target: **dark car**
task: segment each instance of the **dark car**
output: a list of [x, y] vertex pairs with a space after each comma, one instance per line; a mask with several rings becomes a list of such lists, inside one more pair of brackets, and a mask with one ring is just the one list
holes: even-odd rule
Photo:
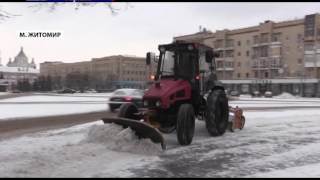
[[63, 89], [59, 91], [56, 92], [60, 93], [71, 93], [72, 94], [78, 92], [76, 90], [68, 88], [64, 88], [66, 89]]
[[122, 104], [130, 102], [134, 104], [139, 108], [142, 107], [142, 99], [144, 92], [143, 90], [137, 89], [133, 89], [125, 88], [123, 89], [119, 89], [113, 92], [109, 100], [109, 107], [111, 112], [113, 112], [116, 110], [114, 109], [120, 108], [120, 107]]

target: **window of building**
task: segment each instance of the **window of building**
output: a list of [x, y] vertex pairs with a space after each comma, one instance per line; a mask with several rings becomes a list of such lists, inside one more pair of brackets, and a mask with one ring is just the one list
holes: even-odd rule
[[223, 40], [216, 40], [214, 43], [214, 47], [217, 48], [222, 48], [223, 46]]
[[298, 60], [298, 64], [302, 64], [302, 59], [300, 57]]
[[305, 28], [304, 32], [306, 37], [310, 36], [314, 36], [315, 26], [315, 15], [307, 15], [305, 18], [304, 26]]
[[313, 43], [309, 43], [304, 45], [304, 50], [307, 51], [313, 51], [314, 49], [314, 44]]
[[241, 76], [241, 74], [239, 73], [237, 73], [237, 77], [240, 78]]
[[223, 51], [217, 51], [218, 57], [219, 58], [223, 58]]
[[260, 53], [261, 51], [260, 57], [268, 57], [268, 46], [262, 46], [260, 50], [261, 50]]
[[228, 50], [224, 53], [226, 53], [225, 56], [226, 57], [234, 57], [234, 51], [232, 50]]
[[238, 46], [241, 46], [241, 41], [238, 41]]
[[254, 39], [254, 44], [259, 44], [259, 37], [260, 36], [256, 35], [252, 38]]
[[249, 78], [249, 73], [246, 73], [246, 78]]
[[273, 33], [272, 36], [272, 42], [280, 42], [281, 34], [282, 33]]
[[249, 57], [250, 53], [250, 51], [246, 51], [246, 56]]
[[234, 40], [232, 39], [227, 39], [226, 42], [226, 47], [234, 47]]
[[238, 56], [241, 56], [241, 52], [238, 52]]
[[300, 43], [301, 43], [303, 39], [302, 34], [297, 34], [297, 42]]
[[267, 33], [262, 33], [261, 36], [261, 41], [259, 42], [264, 43], [270, 42], [269, 41], [269, 34]]
[[222, 61], [218, 61], [217, 64], [217, 68], [223, 68], [223, 62]]
[[258, 72], [256, 70], [255, 72], [255, 78], [259, 77], [258, 76]]
[[233, 68], [233, 62], [225, 62], [225, 67], [229, 68]]
[[267, 72], [264, 73], [266, 79], [267, 78], [269, 77], [269, 73]]

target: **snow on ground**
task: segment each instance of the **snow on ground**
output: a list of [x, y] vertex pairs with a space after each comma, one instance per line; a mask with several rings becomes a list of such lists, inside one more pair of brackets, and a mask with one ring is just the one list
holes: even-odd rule
[[104, 96], [98, 97], [81, 97], [73, 96], [75, 97], [69, 96], [51, 96], [39, 95], [36, 95], [32, 96], [28, 96], [12, 98], [1, 100], [0, 102], [14, 102], [18, 103], [23, 102], [61, 102], [80, 102], [78, 101], [88, 102], [92, 101], [97, 102], [106, 102], [109, 98]]
[[283, 99], [293, 99], [300, 98], [302, 97], [292, 95], [292, 94], [284, 92], [284, 93], [281, 94], [277, 96], [272, 97], [274, 98]]
[[107, 111], [109, 108], [107, 104], [109, 98], [104, 96], [98, 97], [86, 97], [56, 96], [35, 95], [31, 96], [12, 98], [0, 100], [0, 120], [12, 118], [33, 117], [60, 115], [72, 114], [92, 112], [99, 111]]
[[33, 94], [40, 95], [44, 95], [59, 96], [63, 96], [67, 97], [65, 96], [74, 97], [110, 97], [112, 93], [81, 93], [67, 94], [51, 93], [35, 93]]
[[138, 140], [133, 131], [111, 124], [103, 125], [102, 121], [75, 126], [70, 128], [31, 134], [27, 136], [0, 142], [0, 173], [2, 177], [279, 177], [319, 177], [318, 171], [320, 159], [320, 113], [319, 109], [303, 109], [297, 110], [290, 109], [286, 110], [251, 111], [245, 112], [246, 118], [245, 128], [234, 133], [228, 132], [219, 137], [210, 137], [203, 121], [196, 121], [196, 127], [195, 136], [191, 145], [187, 146], [178, 145], [175, 133], [163, 135], [167, 142], [167, 151], [162, 152], [160, 144], [153, 144], [149, 139]]
[[11, 94], [8, 92], [0, 92], [0, 96]]
[[320, 170], [319, 172], [320, 167], [320, 163], [314, 163], [316, 164], [311, 164], [298, 167], [288, 168], [281, 170], [277, 170], [265, 173], [255, 174], [254, 177], [261, 178], [275, 177], [284, 178], [292, 177], [301, 178], [306, 177], [315, 178], [319, 178], [320, 176]]
[[[244, 112], [246, 119], [245, 128], [234, 133], [226, 132], [223, 136], [215, 137], [209, 136], [204, 121], [196, 121], [196, 130], [192, 144], [188, 146], [180, 146], [177, 142], [176, 133], [164, 134], [167, 144], [167, 151], [162, 152], [160, 144], [154, 144], [148, 139], [139, 140], [130, 129], [123, 129], [119, 126], [111, 124], [104, 125], [101, 121], [75, 126], [69, 128], [30, 134], [23, 137], [0, 141], [0, 176], [5, 177], [319, 177], [320, 147], [320, 108], [298, 109], [290, 109], [290, 104], [305, 105], [303, 104], [318, 105], [318, 100], [311, 100], [307, 98], [297, 101], [277, 100], [265, 98], [261, 99], [252, 98], [248, 100], [229, 101], [235, 105], [237, 102], [240, 107], [246, 103], [259, 106], [272, 105], [276, 107], [279, 105], [288, 106], [288, 109], [279, 109], [248, 111]], [[41, 106], [52, 108], [52, 104], [46, 104]], [[0, 112], [4, 104], [0, 104]]]
[[296, 97], [286, 94], [288, 93], [284, 93], [279, 96], [281, 98], [272, 97], [274, 98], [255, 97], [241, 96], [237, 99], [233, 100], [229, 100], [229, 104], [232, 106], [237, 106], [245, 108], [246, 107], [251, 107], [249, 108], [256, 107], [275, 107], [273, 108], [280, 107], [320, 107], [320, 98], [308, 98]]
[[230, 100], [229, 105], [234, 107], [234, 106], [244, 107], [265, 107], [274, 107], [272, 108], [281, 107], [320, 107], [320, 101], [318, 102], [296, 102], [284, 101], [280, 102], [274, 101], [246, 101], [240, 100], [238, 101], [231, 101]]
[[132, 174], [125, 169], [129, 167], [137, 167], [148, 162], [148, 159], [157, 159], [156, 155], [161, 152], [161, 147], [154, 144], [147, 139], [139, 141], [138, 139], [130, 129], [123, 129], [122, 127], [112, 124], [108, 124], [104, 125], [101, 120], [93, 123], [89, 123], [72, 127], [72, 128], [56, 130], [33, 134], [28, 136], [0, 142], [0, 171], [1, 177], [116, 177], [129, 176]]

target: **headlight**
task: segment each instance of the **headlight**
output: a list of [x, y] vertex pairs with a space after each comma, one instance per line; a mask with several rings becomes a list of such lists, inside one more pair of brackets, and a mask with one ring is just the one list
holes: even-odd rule
[[188, 50], [193, 50], [194, 49], [193, 45], [189, 45], [188, 48]]
[[146, 100], [144, 100], [143, 103], [144, 106], [148, 106], [148, 101]]
[[155, 105], [157, 106], [155, 107], [160, 107], [161, 106], [161, 102], [162, 101], [158, 100]]

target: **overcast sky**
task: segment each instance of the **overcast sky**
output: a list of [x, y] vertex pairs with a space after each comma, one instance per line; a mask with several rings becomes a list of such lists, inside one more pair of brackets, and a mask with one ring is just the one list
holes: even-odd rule
[[[266, 20], [281, 21], [302, 18], [306, 15], [320, 12], [320, 3], [225, 3], [129, 3], [131, 7], [127, 8], [127, 3], [113, 3], [114, 6], [121, 9], [118, 15], [112, 16], [109, 10], [102, 4], [98, 4], [93, 7], [80, 7], [79, 11], [74, 10], [75, 5], [72, 3], [66, 3], [53, 12], [49, 12], [48, 8], [43, 8], [38, 11], [28, 7], [36, 3], [0, 3], [0, 10], [4, 10], [14, 14], [18, 14], [22, 15], [0, 22], [0, 48], [2, 61], [2, 65], [6, 65], [10, 56], [13, 58], [17, 55], [22, 45], [30, 60], [34, 57], [37, 64], [46, 61], [61, 61], [68, 62], [87, 61], [94, 57], [101, 57], [120, 54], [141, 56], [144, 57], [147, 51], [157, 51], [157, 45], [159, 44], [172, 42], [172, 38], [176, 36], [196, 33], [201, 25], [209, 30], [214, 31], [227, 28], [231, 29], [257, 25]], [[60, 32], [63, 34], [58, 38], [25, 38], [19, 37], [19, 32]]]

